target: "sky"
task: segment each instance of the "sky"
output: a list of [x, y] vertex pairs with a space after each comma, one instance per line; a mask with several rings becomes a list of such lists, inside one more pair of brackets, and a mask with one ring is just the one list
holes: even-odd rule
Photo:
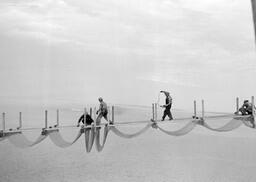
[[175, 108], [191, 109], [193, 105], [193, 100], [205, 100], [206, 110], [229, 111], [235, 109], [235, 98], [248, 99], [256, 93], [256, 85], [254, 80], [256, 76], [256, 52], [252, 16], [251, 1], [247, 0], [127, 0], [75, 0], [0, 0], [0, 7], [0, 101], [2, 105], [14, 104], [27, 105], [60, 105], [97, 103], [97, 99], [100, 95], [108, 103], [143, 105], [150, 105], [156, 101], [160, 90], [169, 90], [173, 98]]

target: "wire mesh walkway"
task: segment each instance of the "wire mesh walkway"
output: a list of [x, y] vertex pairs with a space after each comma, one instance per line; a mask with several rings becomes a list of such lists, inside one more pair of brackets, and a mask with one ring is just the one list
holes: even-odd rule
[[[204, 116], [204, 104], [202, 101], [202, 116], [197, 118], [195, 108], [194, 106], [194, 116], [185, 118], [177, 118], [170, 121], [161, 121], [157, 119], [157, 104], [152, 104], [152, 118], [147, 120], [142, 121], [124, 122], [114, 122], [114, 124], [103, 124], [100, 120], [95, 122], [90, 125], [86, 125], [78, 126], [75, 125], [59, 126], [59, 122], [57, 119], [57, 124], [52, 127], [48, 127], [47, 118], [47, 110], [45, 113], [45, 128], [23, 128], [22, 129], [21, 114], [20, 115], [20, 126], [16, 129], [5, 130], [0, 131], [0, 142], [7, 140], [11, 143], [17, 147], [21, 148], [25, 148], [32, 147], [44, 141], [47, 137], [57, 146], [63, 148], [69, 147], [76, 143], [81, 136], [84, 135], [85, 145], [85, 150], [89, 153], [94, 145], [98, 152], [102, 151], [107, 141], [107, 138], [110, 132], [122, 138], [129, 139], [136, 137], [143, 134], [147, 131], [152, 128], [171, 136], [181, 136], [189, 134], [192, 130], [198, 126], [200, 126], [212, 131], [219, 132], [226, 132], [234, 130], [243, 125], [244, 125], [250, 128], [254, 128], [255, 114], [249, 115], [226, 114], [222, 115], [210, 116]], [[67, 141], [62, 137], [61, 130], [64, 128], [77, 128], [77, 133], [71, 141]], [[34, 141], [30, 141], [25, 135], [24, 132], [30, 130], [37, 130], [41, 129], [41, 133], [39, 135]], [[186, 122], [183, 126], [176, 130], [168, 130], [164, 128], [164, 125], [171, 122], [175, 124], [180, 122], [181, 120]], [[221, 126], [216, 128], [211, 126], [207, 121], [214, 120], [219, 120], [222, 119], [229, 119], [229, 121]], [[126, 133], [120, 130], [121, 125], [122, 126], [128, 127], [132, 125], [140, 127], [142, 127], [133, 133]], [[112, 107], [112, 121], [114, 121], [114, 107]], [[3, 125], [5, 128], [5, 116], [3, 113]], [[57, 110], [57, 118], [59, 118], [58, 114]], [[139, 126], [143, 124], [145, 126]], [[83, 112], [86, 113], [86, 110]]]

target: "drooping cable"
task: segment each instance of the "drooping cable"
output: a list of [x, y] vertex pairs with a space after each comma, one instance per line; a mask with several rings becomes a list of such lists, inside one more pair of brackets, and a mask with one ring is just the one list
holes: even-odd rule
[[140, 130], [139, 131], [132, 134], [128, 134], [121, 131], [114, 126], [111, 126], [110, 130], [118, 136], [124, 138], [128, 139], [133, 138], [140, 135], [145, 132], [151, 127], [152, 123], [148, 123], [145, 127]]
[[39, 136], [35, 141], [31, 141], [27, 139], [27, 138], [24, 134], [20, 133], [17, 134], [13, 135], [12, 135], [8, 137], [8, 139], [11, 143], [17, 147], [22, 148], [26, 148], [31, 147], [41, 142], [45, 139], [46, 139], [48, 135], [41, 135], [43, 134], [39, 135]]
[[87, 128], [83, 129], [85, 130], [85, 143], [86, 151], [88, 154], [91, 150], [94, 143], [95, 135], [95, 127], [91, 127], [93, 128]]
[[59, 147], [64, 148], [68, 147], [75, 143], [81, 136], [83, 133], [82, 134], [81, 130], [80, 128], [77, 134], [77, 135], [73, 141], [69, 142], [65, 140], [64, 139], [61, 135], [59, 131], [57, 131], [49, 133], [49, 137], [54, 144]]
[[199, 124], [210, 130], [220, 132], [224, 132], [231, 131], [241, 126], [244, 123], [240, 120], [236, 119], [232, 119], [232, 120], [225, 124], [225, 125], [218, 128], [214, 128], [210, 126], [205, 122], [201, 122], [203, 123]]
[[100, 140], [100, 134], [101, 128], [96, 128], [96, 137], [95, 142], [97, 151], [100, 152], [103, 150], [104, 146], [105, 145], [109, 130], [109, 126], [107, 125], [105, 125], [104, 127], [103, 140], [101, 145]]
[[187, 134], [195, 128], [197, 124], [197, 120], [192, 120], [194, 121], [189, 121], [185, 126], [178, 130], [174, 131], [168, 131], [159, 126], [159, 124], [156, 124], [156, 128], [157, 128], [161, 131], [169, 135], [174, 136], [180, 136], [185, 135]]

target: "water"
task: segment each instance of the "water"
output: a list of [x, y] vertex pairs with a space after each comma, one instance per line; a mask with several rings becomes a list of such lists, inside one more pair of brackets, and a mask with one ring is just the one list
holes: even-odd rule
[[[151, 129], [142, 135], [133, 139], [122, 139], [110, 132], [104, 149], [100, 154], [94, 148], [90, 154], [85, 152], [84, 137], [80, 138], [77, 143], [70, 147], [65, 149], [58, 148], [48, 139], [37, 145], [31, 148], [21, 149], [15, 147], [7, 141], [0, 142], [0, 182], [31, 182], [35, 181], [44, 182], [67, 182], [71, 181], [78, 182], [90, 181], [94, 182], [107, 181], [115, 182], [123, 181], [128, 182], [141, 181], [187, 181], [191, 182], [220, 181], [255, 181], [256, 177], [255, 173], [256, 167], [256, 151], [255, 142], [256, 136], [255, 131], [243, 126], [234, 131], [226, 133], [218, 133], [207, 130], [201, 127], [196, 127], [190, 134], [180, 137], [173, 137], [166, 135], [155, 129]], [[26, 108], [24, 112], [24, 126], [34, 126], [32, 127], [44, 126], [44, 108]], [[151, 116], [151, 108], [136, 110], [119, 109], [121, 111], [117, 111], [116, 120], [121, 121], [127, 121], [144, 119]], [[82, 112], [74, 112], [63, 109], [60, 113], [61, 123], [63, 125], [75, 124]], [[8, 121], [8, 127], [17, 126], [17, 113], [19, 109], [13, 109], [7, 111]], [[60, 130], [66, 140], [70, 140], [75, 137], [78, 128]], [[165, 125], [165, 129], [172, 129], [182, 127], [186, 122], [174, 122]], [[49, 109], [49, 125], [55, 124], [56, 120], [55, 108]], [[144, 125], [129, 127], [121, 127], [122, 131], [131, 132], [136, 131]], [[40, 131], [25, 132], [30, 139], [35, 139]], [[189, 116], [189, 113], [174, 112], [174, 116]], [[220, 126], [224, 121], [211, 121], [212, 126]]]

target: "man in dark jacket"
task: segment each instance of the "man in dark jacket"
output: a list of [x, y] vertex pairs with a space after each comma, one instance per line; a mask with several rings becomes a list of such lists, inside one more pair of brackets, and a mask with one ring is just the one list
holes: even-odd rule
[[[86, 111], [86, 115], [85, 120], [86, 120], [85, 125], [91, 125], [94, 121], [88, 113]], [[79, 126], [79, 125], [81, 121], [84, 125], [84, 114], [79, 118], [77, 126]]]
[[[252, 113], [252, 105], [248, 100], [244, 100], [244, 102], [242, 106], [241, 107], [240, 109], [239, 107], [239, 113], [240, 111], [242, 115], [251, 115]], [[237, 112], [236, 114], [238, 114]]]
[[[236, 112], [235, 113], [235, 114], [239, 114], [239, 112], [243, 115], [252, 115], [253, 113], [253, 107], [254, 107], [254, 111], [256, 109], [254, 105], [247, 100], [244, 100], [244, 102], [240, 109]], [[255, 128], [255, 122], [253, 117], [251, 121], [250, 121], [251, 123], [253, 128]]]
[[164, 91], [160, 91], [160, 93], [164, 93], [166, 97], [165, 101], [165, 105], [159, 106], [165, 108], [162, 118], [162, 121], [164, 121], [165, 117], [168, 116], [169, 118], [169, 120], [173, 120], [172, 114], [170, 110], [171, 110], [172, 102], [172, 98], [169, 93], [170, 92]]

